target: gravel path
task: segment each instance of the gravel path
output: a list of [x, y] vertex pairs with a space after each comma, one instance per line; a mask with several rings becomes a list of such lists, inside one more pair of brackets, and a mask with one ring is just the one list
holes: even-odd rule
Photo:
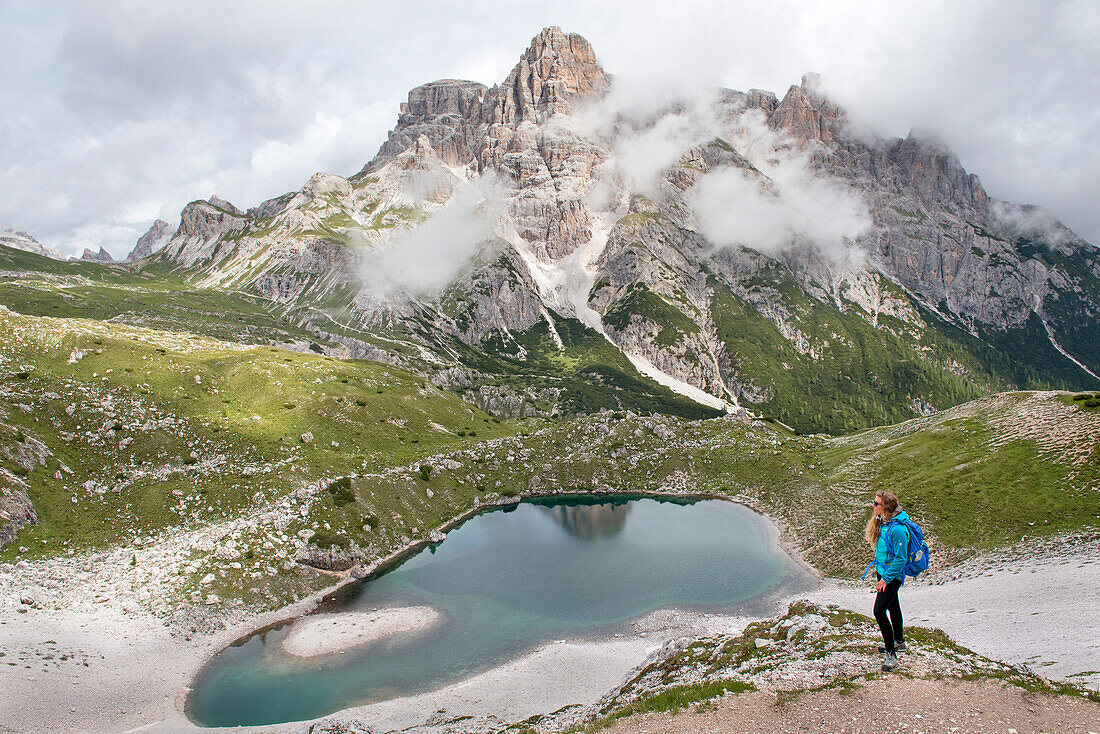
[[991, 681], [927, 680], [892, 677], [872, 680], [851, 693], [833, 689], [805, 693], [791, 701], [778, 700], [770, 691], [728, 695], [690, 711], [675, 714], [655, 713], [633, 716], [601, 731], [605, 734], [785, 734], [796, 732], [811, 732], [823, 734], [880, 734], [891, 732], [910, 734], [941, 734], [981, 732], [1008, 734], [1037, 734], [1044, 731], [1062, 734], [1096, 734], [1100, 726], [1100, 703], [1082, 698], [1028, 693], [1016, 687]]
[[[217, 648], [266, 620], [250, 618], [217, 635], [184, 640], [171, 634], [164, 621], [122, 601], [118, 595], [100, 604], [90, 587], [67, 590], [59, 577], [50, 593], [53, 602], [40, 610], [18, 602], [22, 593], [43, 583], [41, 572], [61, 570], [56, 564], [0, 575], [0, 702], [0, 732], [119, 732], [145, 726], [147, 731], [195, 731], [182, 713], [182, 701], [192, 674]], [[910, 622], [940, 627], [960, 643], [990, 657], [1025, 664], [1046, 677], [1058, 677], [1100, 688], [1100, 556], [1100, 537], [1067, 543], [1025, 544], [1012, 551], [965, 563], [924, 583], [905, 586], [902, 605]], [[621, 636], [601, 643], [556, 643], [512, 663], [437, 692], [355, 710], [366, 721], [401, 728], [423, 724], [442, 708], [447, 714], [511, 720], [571, 703], [593, 702], [666, 639], [684, 634], [737, 633], [748, 620], [732, 618], [705, 618], [680, 612], [661, 612], [639, 622]], [[869, 614], [872, 598], [865, 587], [830, 582], [809, 597]], [[262, 729], [266, 731], [299, 731], [300, 724]]]
[[[1100, 573], [1100, 537], [1041, 543], [1028, 542], [1007, 551], [971, 560], [922, 582], [909, 582], [899, 594], [906, 623], [942, 628], [957, 642], [985, 656], [1025, 667], [1044, 677], [1065, 680], [1100, 691]], [[839, 606], [870, 615], [874, 598], [867, 585], [842, 584], [832, 581], [808, 595], [811, 601]]]

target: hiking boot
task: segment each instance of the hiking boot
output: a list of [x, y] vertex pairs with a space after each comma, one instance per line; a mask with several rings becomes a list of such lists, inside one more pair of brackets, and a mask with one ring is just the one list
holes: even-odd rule
[[[895, 642], [895, 652], [898, 653], [908, 651], [904, 642], [900, 640]], [[883, 653], [887, 652], [886, 646], [878, 646], [878, 652]]]
[[881, 667], [883, 672], [889, 672], [897, 668], [899, 664], [896, 655], [892, 653], [886, 653], [884, 661]]

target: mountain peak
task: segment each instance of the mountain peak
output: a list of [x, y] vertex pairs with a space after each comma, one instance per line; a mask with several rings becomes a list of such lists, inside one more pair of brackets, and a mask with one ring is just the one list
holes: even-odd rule
[[171, 238], [172, 232], [171, 226], [165, 220], [157, 219], [146, 232], [137, 241], [134, 247], [123, 262], [132, 262], [148, 256], [160, 250]]
[[549, 26], [535, 36], [502, 86], [503, 95], [500, 101], [500, 111], [504, 120], [528, 120], [537, 121], [555, 113], [569, 112], [577, 99], [604, 92], [609, 84], [609, 78], [596, 59], [595, 53], [588, 41], [578, 34], [565, 34], [558, 26]]
[[25, 251], [63, 261], [64, 257], [57, 249], [46, 247], [25, 231], [10, 227], [0, 232], [0, 244]]
[[101, 263], [105, 264], [115, 262], [113, 257], [102, 245], [97, 252], [89, 248], [85, 248], [80, 258], [71, 257], [70, 261], [81, 261]]

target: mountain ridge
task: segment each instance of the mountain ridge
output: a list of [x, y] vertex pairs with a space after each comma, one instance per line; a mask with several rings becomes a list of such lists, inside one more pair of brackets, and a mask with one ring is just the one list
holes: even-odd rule
[[[635, 116], [636, 109], [618, 107], [613, 80], [579, 35], [545, 28], [533, 40], [501, 85], [442, 79], [412, 89], [380, 151], [355, 175], [316, 174], [299, 190], [243, 210], [215, 196], [184, 208], [179, 227], [149, 264], [182, 269], [197, 286], [246, 290], [274, 301], [298, 325], [341, 341], [340, 355], [369, 356], [421, 372], [439, 384], [469, 393], [508, 394], [513, 413], [547, 402], [561, 371], [552, 365], [532, 370], [513, 359], [502, 364], [497, 342], [573, 359], [555, 324], [574, 318], [629, 359], [631, 384], [652, 378], [693, 400], [730, 410], [741, 404], [806, 430], [844, 430], [902, 418], [997, 390], [1018, 387], [1088, 388], [1100, 384], [1100, 258], [1095, 249], [1035, 209], [993, 199], [948, 150], [913, 136], [867, 141], [849, 130], [846, 112], [823, 95], [819, 76], [808, 74], [781, 97], [763, 90], [716, 90], [705, 106], [686, 100]], [[483, 241], [450, 248], [445, 241], [408, 264], [392, 264], [427, 225], [463, 238], [449, 218], [471, 190], [479, 205], [498, 214]], [[442, 287], [424, 288], [411, 271], [427, 256], [450, 278]], [[676, 150], [637, 181], [637, 163], [657, 140]], [[550, 399], [551, 412], [621, 407], [611, 394], [584, 408], [574, 400]], [[764, 230], [765, 243], [746, 242], [746, 231]]]

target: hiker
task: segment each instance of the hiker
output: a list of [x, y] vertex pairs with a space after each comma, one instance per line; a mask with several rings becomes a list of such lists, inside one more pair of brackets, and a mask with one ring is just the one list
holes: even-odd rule
[[874, 615], [879, 625], [885, 644], [878, 649], [886, 654], [881, 670], [888, 672], [898, 667], [897, 652], [905, 652], [902, 624], [902, 614], [898, 597], [898, 593], [903, 583], [909, 552], [910, 532], [905, 524], [908, 516], [904, 510], [899, 511], [897, 497], [892, 493], [883, 491], [876, 494], [873, 504], [873, 514], [867, 525], [865, 533], [867, 539], [876, 550], [874, 565], [877, 579]]

